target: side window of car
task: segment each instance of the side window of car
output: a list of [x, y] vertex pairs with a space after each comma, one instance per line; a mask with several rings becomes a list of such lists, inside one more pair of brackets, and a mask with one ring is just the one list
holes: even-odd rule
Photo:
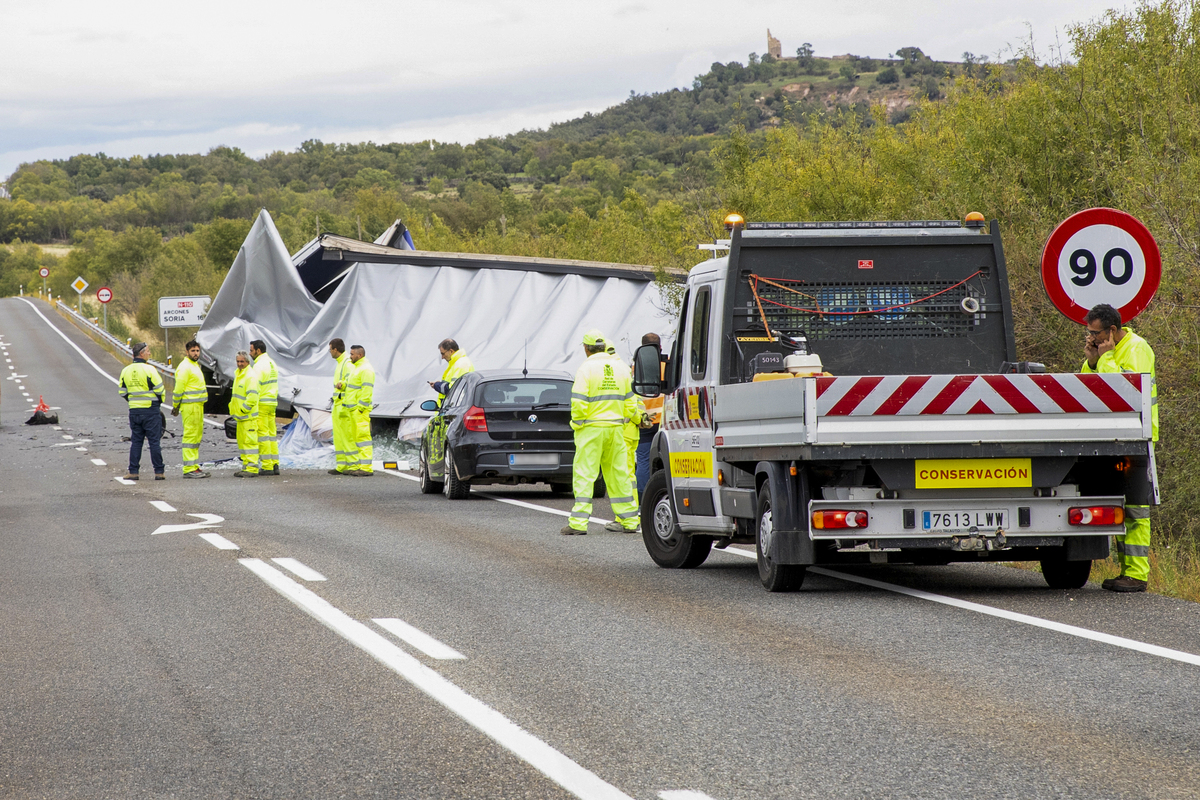
[[467, 381], [459, 380], [453, 386], [444, 406], [445, 409], [449, 409], [456, 408], [462, 400], [467, 385]]

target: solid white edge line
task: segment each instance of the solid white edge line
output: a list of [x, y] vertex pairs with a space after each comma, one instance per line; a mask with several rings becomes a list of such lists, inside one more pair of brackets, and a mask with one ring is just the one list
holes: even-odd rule
[[42, 318], [51, 329], [53, 330], [85, 359], [94, 369], [115, 385], [119, 385], [119, 380], [105, 371], [97, 364], [77, 345], [72, 341], [41, 312], [32, 301], [25, 298], [18, 298], [30, 306], [38, 316]]
[[106, 462], [98, 458], [94, 458], [90, 460], [94, 465], [101, 466], [106, 466]]
[[424, 632], [397, 618], [373, 618], [373, 622], [403, 641], [434, 659], [443, 660], [466, 660], [465, 656]]
[[259, 559], [243, 558], [238, 561], [280, 594], [318, 621], [392, 670], [466, 722], [582, 800], [632, 800], [632, 798], [521, 728], [498, 712], [453, 684], [368, 626], [350, 617], [325, 600]]
[[305, 565], [296, 559], [288, 557], [271, 558], [275, 563], [302, 579], [306, 581], [325, 581], [328, 579], [324, 575]]
[[148, 503], [155, 508], [163, 512], [168, 513], [176, 512], [177, 509], [164, 501], [158, 500], [153, 500]]
[[[522, 501], [506, 498], [495, 497], [484, 493], [478, 493], [478, 496], [499, 502], [570, 518], [570, 512], [546, 507]], [[383, 473], [415, 481], [419, 481], [418, 477], [405, 474], [397, 470], [379, 469]], [[589, 521], [602, 525], [607, 524], [610, 520], [590, 516]]]
[[226, 550], [240, 550], [239, 546], [217, 533], [212, 532], [198, 534], [198, 536], [219, 549]]

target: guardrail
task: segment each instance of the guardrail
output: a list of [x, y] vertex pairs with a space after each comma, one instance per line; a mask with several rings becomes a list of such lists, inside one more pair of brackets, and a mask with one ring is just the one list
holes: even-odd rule
[[[65, 303], [54, 299], [53, 304], [56, 310], [69, 316], [75, 323], [89, 332], [118, 348], [123, 354], [132, 359], [132, 354], [128, 341], [124, 341], [106, 331], [102, 328], [81, 315]], [[174, 377], [176, 370], [172, 367], [157, 361], [147, 361], [162, 373]]]

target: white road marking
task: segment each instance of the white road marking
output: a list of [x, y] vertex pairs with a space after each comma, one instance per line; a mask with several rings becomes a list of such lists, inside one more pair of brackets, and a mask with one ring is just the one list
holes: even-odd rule
[[90, 460], [94, 464], [98, 466], [106, 466], [106, 462], [98, 458], [94, 458]]
[[74, 438], [72, 435], [62, 434], [62, 438], [68, 440], [70, 440]]
[[443, 660], [466, 660], [465, 656], [420, 630], [397, 618], [377, 618], [372, 621], [405, 642], [434, 659]]
[[74, 349], [98, 372], [115, 385], [119, 385], [119, 380], [106, 372], [97, 364], [80, 348], [46, 317], [42, 313], [31, 301], [23, 298], [18, 298], [28, 304], [42, 320]]
[[52, 426], [52, 429], [57, 431], [61, 431], [62, 430], [61, 426]]
[[158, 500], [149, 501], [150, 505], [163, 512], [168, 513], [176, 512], [177, 509], [164, 501]]
[[129, 486], [136, 485], [135, 481], [129, 480], [124, 479], [126, 478], [120, 477], [114, 477], [114, 480], [121, 484]]
[[657, 793], [660, 800], [714, 800], [710, 796], [702, 792], [691, 790], [668, 790]]
[[213, 532], [208, 532], [197, 535], [219, 549], [226, 550], [240, 550], [239, 546], [217, 533]]
[[326, 581], [327, 579], [324, 575], [312, 569], [296, 559], [287, 557], [272, 558], [272, 561], [291, 572], [298, 577], [306, 581]]
[[[570, 518], [570, 512], [546, 507], [522, 501], [506, 498], [497, 497], [484, 493], [480, 493], [477, 495], [494, 501]], [[413, 481], [420, 481], [419, 477], [405, 474], [399, 471], [375, 467], [379, 471], [391, 475]], [[611, 521], [606, 519], [590, 517], [591, 522], [603, 525]]]
[[[838, 572], [822, 567], [810, 566], [807, 571], [845, 581], [852, 582], [929, 601], [1029, 625], [1185, 663], [1200, 666], [1200, 655], [1188, 653], [1071, 625], [971, 602], [849, 574]], [[756, 560], [756, 553], [729, 546], [722, 551]]]
[[462, 690], [366, 625], [352, 618], [317, 595], [259, 559], [243, 558], [240, 563], [259, 577], [272, 588], [318, 621], [370, 655], [472, 726], [582, 800], [633, 800], [629, 796], [523, 729], [487, 705]]
[[78, 447], [74, 449], [80, 452], [87, 452], [87, 448], [82, 446]]
[[214, 526], [224, 521], [224, 518], [217, 515], [204, 513], [197, 514], [193, 513], [187, 514], [203, 521], [198, 523], [167, 525], [160, 526], [150, 535], [156, 535], [160, 534], [193, 530]]

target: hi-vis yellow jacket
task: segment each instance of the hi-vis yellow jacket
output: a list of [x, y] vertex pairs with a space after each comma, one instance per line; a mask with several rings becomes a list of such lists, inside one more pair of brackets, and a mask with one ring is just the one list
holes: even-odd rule
[[208, 398], [207, 387], [201, 368], [197, 362], [185, 357], [176, 370], [173, 397], [173, 407], [178, 410], [183, 406], [198, 405], [202, 407]]
[[1091, 368], [1085, 358], [1081, 372], [1086, 373], [1096, 373], [1115, 372], [1149, 374], [1151, 381], [1152, 411], [1152, 440], [1159, 441], [1159, 417], [1154, 352], [1146, 340], [1135, 333], [1129, 327], [1123, 327], [1124, 335], [1115, 345], [1113, 349], [1099, 356], [1096, 369]]
[[606, 353], [597, 353], [588, 357], [578, 370], [572, 387], [571, 424], [573, 429], [588, 426], [622, 426], [639, 415], [636, 398], [631, 389], [631, 376], [628, 368], [617, 358]]
[[256, 419], [258, 414], [259, 394], [257, 373], [252, 366], [248, 366], [236, 372], [232, 390], [232, 396], [229, 406], [230, 413], [239, 422], [245, 422], [251, 419]]
[[365, 356], [356, 362], [349, 377], [348, 394], [344, 401], [347, 408], [362, 412], [369, 413], [373, 406], [373, 390], [376, 376], [373, 368]]
[[119, 379], [119, 394], [126, 399], [131, 410], [153, 408], [164, 401], [164, 386], [161, 376], [155, 368], [143, 360], [136, 359], [131, 363], [122, 369]]
[[[336, 367], [334, 381], [333, 409], [340, 407], [349, 407], [347, 395], [350, 376], [354, 368], [348, 353], [343, 352], [336, 360]], [[340, 381], [343, 385], [342, 389], [335, 388]]]
[[259, 403], [264, 404], [278, 404], [278, 373], [277, 366], [265, 352], [254, 359], [253, 366], [257, 374], [259, 387]]

